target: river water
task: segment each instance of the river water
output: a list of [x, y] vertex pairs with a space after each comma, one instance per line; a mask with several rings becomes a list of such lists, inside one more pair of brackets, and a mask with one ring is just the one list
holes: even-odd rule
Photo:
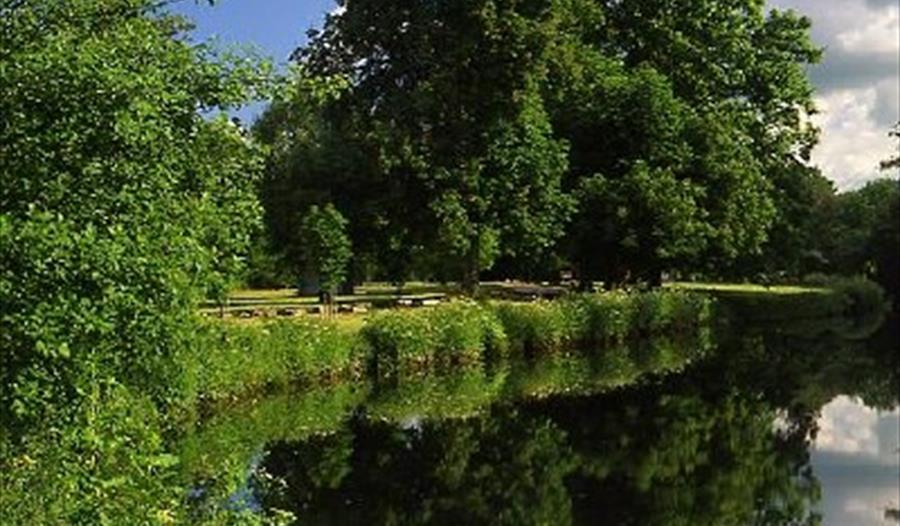
[[183, 442], [181, 461], [195, 483], [190, 499], [198, 514], [223, 505], [300, 524], [403, 524], [766, 525], [815, 524], [853, 526], [896, 524], [900, 498], [900, 420], [898, 416], [898, 323], [892, 319], [879, 327], [839, 327], [828, 323], [734, 326], [687, 341], [647, 342], [627, 348], [486, 364], [460, 372], [282, 394], [217, 413]]

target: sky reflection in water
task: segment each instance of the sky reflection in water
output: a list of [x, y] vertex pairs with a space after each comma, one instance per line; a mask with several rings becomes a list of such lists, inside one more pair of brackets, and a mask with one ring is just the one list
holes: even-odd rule
[[824, 515], [824, 526], [858, 525], [862, 526], [891, 524], [885, 517], [885, 509], [900, 509], [900, 413], [896, 408], [892, 411], [880, 411], [867, 407], [858, 399], [842, 395], [836, 398], [823, 408], [819, 423], [819, 432], [812, 451], [812, 465], [822, 486], [823, 498], [820, 507]]

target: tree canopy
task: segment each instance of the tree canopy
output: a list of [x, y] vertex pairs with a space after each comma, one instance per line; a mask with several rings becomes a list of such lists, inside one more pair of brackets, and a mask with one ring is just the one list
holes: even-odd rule
[[47, 402], [73, 401], [107, 377], [167, 399], [166, 385], [172, 386], [174, 357], [185, 351], [195, 304], [205, 295], [218, 293], [239, 269], [242, 255], [260, 223], [256, 189], [262, 161], [259, 149], [225, 118], [204, 118], [200, 112], [241, 104], [264, 84], [266, 69], [254, 60], [188, 44], [180, 36], [188, 27], [184, 20], [164, 14], [156, 2], [136, 0], [45, 2], [27, 0], [2, 4], [3, 36], [0, 44], [0, 215], [0, 339], [5, 361], [0, 378], [3, 422], [37, 418]]
[[[791, 11], [764, 11], [763, 1], [751, 0], [688, 2], [605, 2], [597, 0], [458, 0], [438, 3], [413, 0], [391, 3], [358, 0], [344, 4], [294, 57], [308, 78], [340, 79], [345, 89], [323, 104], [301, 107], [308, 90], [274, 105], [264, 117], [264, 142], [277, 136], [293, 138], [292, 153], [279, 153], [268, 163], [274, 203], [331, 200], [349, 218], [357, 254], [354, 266], [357, 277], [379, 275], [398, 282], [412, 275], [476, 282], [480, 271], [496, 266], [521, 274], [538, 267], [571, 264], [583, 280], [604, 279], [611, 285], [626, 281], [658, 281], [661, 271], [714, 271], [761, 252], [779, 231], [799, 222], [788, 210], [796, 195], [794, 180], [803, 176], [817, 132], [804, 117], [815, 112], [805, 68], [821, 56], [809, 39], [809, 20]], [[289, 215], [277, 211], [268, 221], [276, 231], [288, 231]]]

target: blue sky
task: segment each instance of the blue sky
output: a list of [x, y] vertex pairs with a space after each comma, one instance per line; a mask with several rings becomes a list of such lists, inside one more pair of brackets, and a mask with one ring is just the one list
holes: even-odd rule
[[299, 45], [305, 42], [305, 35], [307, 30], [314, 27], [321, 27], [325, 14], [336, 7], [335, 0], [218, 0], [216, 6], [210, 7], [205, 1], [183, 0], [174, 6], [172, 10], [186, 15], [196, 23], [195, 39], [202, 40], [217, 35], [224, 43], [254, 43], [279, 63], [286, 61], [289, 54]]
[[[319, 27], [323, 24], [325, 15], [336, 7], [335, 0], [218, 0], [214, 7], [202, 0], [182, 0], [174, 5], [170, 10], [188, 16], [197, 26], [191, 37], [198, 42], [214, 38], [223, 44], [253, 44], [264, 54], [279, 64], [284, 64], [293, 50], [306, 42], [306, 34], [309, 29]], [[235, 113], [244, 121], [250, 122], [263, 110], [264, 104], [254, 104]]]

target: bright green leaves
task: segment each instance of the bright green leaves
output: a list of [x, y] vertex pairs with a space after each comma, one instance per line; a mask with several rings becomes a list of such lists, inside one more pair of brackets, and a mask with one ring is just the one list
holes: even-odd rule
[[[0, 523], [142, 524], [177, 520], [180, 497], [173, 479], [173, 458], [162, 450], [157, 407], [170, 406], [192, 396], [183, 369], [193, 351], [196, 304], [208, 293], [219, 294], [240, 269], [242, 256], [260, 219], [256, 195], [262, 153], [243, 132], [223, 118], [205, 120], [199, 111], [237, 105], [267, 88], [267, 67], [254, 58], [214, 53], [209, 48], [192, 46], [179, 37], [185, 22], [162, 14], [157, 3], [144, 0], [23, 1], [2, 8], [0, 50], [0, 256], [0, 410], [3, 475], [0, 479]], [[7, 471], [7, 454], [33, 459], [33, 463]]]
[[255, 195], [261, 164], [260, 150], [225, 118], [206, 120], [197, 110], [238, 104], [267, 84], [267, 68], [252, 57], [224, 56], [220, 61], [210, 49], [191, 46], [177, 35], [184, 23], [162, 14], [154, 3], [141, 0], [76, 0], [69, 2], [19, 2], [4, 15], [4, 38], [0, 43], [0, 159], [0, 269], [0, 330], [4, 365], [0, 393], [4, 407], [17, 406], [22, 425], [39, 417], [53, 405], [79, 399], [98, 380], [111, 377], [129, 387], [139, 387], [159, 401], [173, 401], [180, 388], [176, 357], [189, 349], [193, 307], [209, 290], [220, 290], [237, 271], [261, 215]]
[[352, 256], [352, 246], [346, 232], [348, 222], [333, 205], [328, 204], [322, 207], [314, 204], [304, 215], [301, 224], [301, 238], [304, 243], [304, 257], [307, 268], [314, 272], [318, 277], [322, 291], [333, 293], [347, 278], [348, 265]]

